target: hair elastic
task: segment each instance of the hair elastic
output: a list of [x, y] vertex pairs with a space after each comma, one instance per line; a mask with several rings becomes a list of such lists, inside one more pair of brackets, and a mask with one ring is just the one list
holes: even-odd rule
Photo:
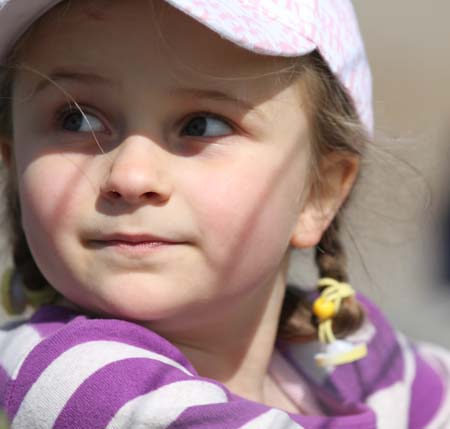
[[342, 300], [355, 295], [354, 289], [347, 283], [338, 281], [331, 278], [321, 278], [317, 285], [321, 292], [320, 296], [312, 303], [313, 314], [319, 319], [318, 332], [319, 341], [323, 344], [324, 350], [315, 356], [316, 364], [321, 367], [328, 366], [335, 366], [356, 361], [363, 358], [367, 355], [367, 348], [366, 344], [354, 344], [348, 341], [340, 339], [336, 339], [332, 329], [333, 319], [339, 312], [341, 306]]
[[17, 315], [23, 313], [26, 307], [26, 299], [25, 295], [24, 290], [19, 279], [16, 271], [11, 268], [7, 268], [4, 272], [2, 276], [1, 287], [2, 305], [3, 307], [9, 315]]
[[9, 315], [15, 315], [22, 314], [28, 305], [31, 305], [34, 309], [42, 305], [51, 303], [55, 300], [57, 293], [54, 289], [49, 286], [38, 290], [32, 290], [26, 287], [23, 283], [19, 273], [13, 268], [7, 268], [3, 274], [1, 282], [1, 288], [2, 304], [4, 308]]

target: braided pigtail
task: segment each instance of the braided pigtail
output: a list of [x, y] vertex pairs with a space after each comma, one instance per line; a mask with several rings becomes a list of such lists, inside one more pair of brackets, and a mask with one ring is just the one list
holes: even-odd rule
[[[330, 278], [342, 282], [348, 282], [348, 277], [346, 271], [346, 256], [341, 242], [339, 238], [339, 218], [337, 216], [323, 235], [321, 240], [315, 250], [316, 254], [315, 256], [320, 278]], [[344, 337], [356, 331], [362, 324], [364, 317], [364, 313], [355, 296], [351, 296], [343, 299], [338, 312], [333, 318], [333, 329], [334, 335], [338, 338]]]
[[[12, 256], [15, 269], [19, 274], [24, 287], [31, 291], [37, 291], [42, 290], [47, 287], [47, 282], [35, 263], [26, 240], [24, 232], [20, 223], [20, 217], [19, 213], [16, 213], [12, 220], [12, 228], [13, 232], [12, 243]], [[18, 210], [17, 205], [14, 211], [18, 212]]]
[[58, 298], [58, 293], [48, 283], [38, 268], [32, 256], [23, 230], [20, 221], [20, 211], [17, 194], [10, 180], [7, 186], [7, 200], [8, 212], [12, 215], [9, 220], [10, 232], [10, 239], [12, 251], [12, 256], [14, 268], [6, 270], [3, 275], [2, 282], [2, 305], [9, 314], [14, 315], [23, 313], [29, 305], [36, 308], [41, 305], [54, 302]]
[[[286, 292], [279, 324], [279, 338], [290, 341], [302, 342], [316, 339], [318, 334], [318, 321], [313, 312], [312, 307], [315, 296], [310, 293], [297, 288], [288, 288]], [[328, 278], [347, 283], [348, 277], [346, 271], [346, 259], [344, 250], [339, 237], [339, 217], [337, 216], [323, 235], [315, 250], [315, 258], [320, 278]], [[336, 338], [342, 338], [356, 331], [362, 324], [364, 317], [364, 313], [356, 298], [352, 296], [342, 300], [338, 313], [333, 318], [333, 331]]]

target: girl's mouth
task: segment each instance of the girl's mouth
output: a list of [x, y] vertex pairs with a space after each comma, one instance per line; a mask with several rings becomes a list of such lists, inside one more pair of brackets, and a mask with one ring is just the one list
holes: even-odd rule
[[95, 248], [116, 250], [120, 252], [135, 254], [140, 254], [151, 253], [179, 245], [185, 243], [180, 241], [175, 241], [170, 239], [158, 237], [146, 234], [135, 234], [131, 235], [123, 234], [113, 234], [107, 235], [89, 241], [90, 245]]

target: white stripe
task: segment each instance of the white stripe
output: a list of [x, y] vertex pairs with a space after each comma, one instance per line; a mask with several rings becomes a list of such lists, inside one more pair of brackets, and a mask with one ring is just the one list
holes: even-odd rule
[[435, 345], [422, 343], [418, 345], [419, 352], [422, 356], [439, 374], [444, 384], [444, 398], [437, 414], [427, 426], [430, 429], [450, 429], [450, 356], [449, 351]]
[[140, 348], [122, 343], [111, 341], [91, 341], [73, 347], [63, 353], [46, 368], [27, 393], [12, 423], [11, 429], [48, 428], [52, 427], [61, 411], [77, 388], [96, 371], [111, 363], [130, 358], [146, 358], [158, 361], [178, 369], [187, 375], [193, 375], [178, 363], [162, 355]]
[[205, 405], [221, 403], [227, 402], [227, 397], [224, 391], [216, 385], [205, 381], [190, 380], [177, 382], [167, 385], [147, 394], [134, 399], [129, 402], [122, 407], [107, 426], [108, 429], [166, 429], [169, 425], [175, 421], [182, 412], [191, 406]]
[[414, 354], [404, 337], [398, 333], [397, 337], [402, 353], [404, 365], [404, 376], [402, 380], [397, 382], [390, 386], [378, 391], [370, 396], [366, 401], [367, 405], [373, 409], [377, 416], [377, 429], [408, 429], [408, 425], [412, 386], [416, 372], [416, 363]]
[[24, 360], [31, 351], [42, 339], [35, 329], [28, 325], [23, 325], [9, 331], [1, 331], [0, 336], [0, 364], [6, 371], [10, 377], [14, 379], [16, 378]]
[[280, 410], [272, 409], [268, 411], [242, 426], [241, 429], [303, 429], [303, 427], [294, 422], [289, 416], [288, 414]]

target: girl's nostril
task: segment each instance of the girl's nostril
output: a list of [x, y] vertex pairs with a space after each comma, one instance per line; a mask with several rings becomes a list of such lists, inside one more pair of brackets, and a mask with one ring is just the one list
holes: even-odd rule
[[110, 191], [109, 192], [109, 196], [114, 199], [118, 199], [122, 196], [121, 195], [118, 191], [112, 190]]

